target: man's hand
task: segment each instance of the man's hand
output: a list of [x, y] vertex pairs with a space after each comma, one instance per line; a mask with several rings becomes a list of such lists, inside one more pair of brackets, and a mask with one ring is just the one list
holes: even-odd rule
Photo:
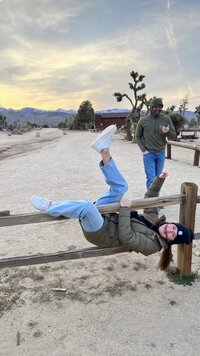
[[167, 132], [168, 134], [169, 128], [169, 123], [167, 126], [163, 126], [162, 131], [162, 132], [166, 134]]
[[144, 151], [143, 154], [145, 155], [149, 153], [148, 151]]
[[126, 207], [130, 208], [131, 206], [131, 200], [127, 199], [122, 199], [120, 202], [120, 206], [122, 207]]

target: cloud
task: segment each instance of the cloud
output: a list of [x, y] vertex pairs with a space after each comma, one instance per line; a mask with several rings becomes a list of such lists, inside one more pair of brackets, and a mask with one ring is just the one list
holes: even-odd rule
[[191, 96], [197, 96], [199, 89], [198, 79], [199, 75], [198, 54], [198, 44], [200, 32], [198, 15], [200, 8], [200, 4], [194, 0], [189, 3], [185, 0], [178, 2], [161, 0], [154, 3], [148, 0], [142, 0], [138, 3], [128, 0], [91, 1], [69, 0], [61, 0], [57, 2], [50, 0], [37, 1], [32, 2], [28, 0], [12, 0], [8, 1], [0, 1], [0, 10], [3, 14], [0, 26], [0, 41], [1, 49], [0, 60], [1, 90], [7, 91], [7, 101], [0, 99], [1, 105], [18, 105], [24, 101], [24, 106], [35, 106], [55, 108], [68, 105], [79, 105], [82, 100], [89, 99], [94, 102], [98, 109], [115, 105], [126, 107], [130, 104], [124, 101], [120, 105], [113, 96], [113, 91], [129, 92], [130, 71], [135, 70], [145, 75], [146, 90], [147, 96], [160, 95], [173, 105], [173, 100], [178, 101], [178, 96], [189, 91]]

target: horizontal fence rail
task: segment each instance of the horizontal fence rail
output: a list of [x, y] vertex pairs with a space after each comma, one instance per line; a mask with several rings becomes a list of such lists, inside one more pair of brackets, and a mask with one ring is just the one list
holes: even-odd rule
[[[66, 251], [61, 251], [50, 253], [41, 253], [33, 255], [21, 256], [2, 258], [0, 260], [0, 268], [16, 267], [32, 265], [78, 259], [112, 255], [125, 252], [131, 252], [130, 247], [124, 246], [106, 248], [96, 247], [97, 246], [88, 248]], [[197, 188], [197, 186], [192, 183], [183, 183], [182, 186], [181, 194], [153, 198], [132, 200], [131, 210], [136, 210], [155, 207], [180, 204], [180, 206], [187, 205], [189, 200], [193, 201], [193, 205], [200, 203], [200, 196], [196, 195], [192, 196], [192, 192], [188, 193], [190, 189], [193, 190], [194, 186]], [[4, 211], [0, 211], [0, 227], [39, 223], [63, 220], [67, 220], [67, 217], [57, 217], [59, 218], [52, 217], [44, 213], [33, 213], [10, 215], [10, 211], [6, 210]], [[179, 263], [178, 268], [183, 274], [188, 275], [191, 273], [191, 263], [187, 253], [193, 248], [185, 245], [178, 245], [179, 252], [178, 253]], [[120, 205], [117, 203], [97, 207], [99, 211], [104, 214], [109, 213], [113, 213], [119, 211]], [[195, 234], [195, 239], [200, 239], [200, 231]], [[181, 220], [184, 220], [184, 216], [181, 216]], [[196, 199], [196, 203], [192, 200]], [[182, 208], [182, 215], [184, 211]], [[184, 250], [181, 250], [182, 246]]]
[[[0, 227], [9, 226], [29, 224], [38, 223], [48, 222], [50, 221], [68, 219], [65, 217], [52, 217], [44, 213], [29, 213], [25, 214], [20, 214], [4, 216], [0, 216]], [[131, 210], [136, 210], [153, 207], [174, 205], [179, 204], [184, 201], [185, 195], [183, 194], [179, 194], [175, 195], [171, 195], [169, 196], [144, 199], [140, 199], [132, 200]], [[119, 203], [110, 204], [97, 207], [99, 211], [103, 214], [112, 213], [119, 211], [120, 205]]]
[[200, 153], [200, 145], [196, 144], [186, 143], [175, 141], [169, 141], [171, 140], [167, 141], [167, 158], [170, 159], [171, 159], [171, 146], [181, 147], [184, 148], [192, 150], [196, 151], [194, 153], [194, 155], [193, 166], [197, 166], [199, 165]]
[[175, 146], [184, 148], [194, 150], [200, 151], [200, 145], [196, 144], [181, 142], [176, 141], [172, 141], [168, 140], [167, 143], [168, 144]]
[[89, 258], [93, 257], [106, 256], [130, 251], [130, 248], [123, 246], [117, 246], [119, 247], [106, 248], [96, 247], [92, 247], [70, 251], [57, 251], [59, 252], [40, 254], [23, 256], [13, 257], [4, 258], [0, 259], [0, 268], [15, 267], [31, 265], [42, 264], [46, 263], [63, 261], [84, 258]]

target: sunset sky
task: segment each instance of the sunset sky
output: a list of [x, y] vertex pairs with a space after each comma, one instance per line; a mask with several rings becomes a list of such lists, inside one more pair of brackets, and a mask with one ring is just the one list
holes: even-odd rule
[[78, 109], [82, 101], [90, 100], [95, 111], [111, 108], [131, 108], [129, 101], [125, 99], [119, 104], [113, 95], [115, 91], [132, 95], [128, 84], [131, 80], [130, 73], [133, 70], [145, 75], [145, 91], [148, 97], [159, 96], [163, 98], [165, 106], [176, 105], [177, 110], [184, 97], [188, 95], [189, 109], [194, 110], [196, 105], [200, 105], [200, 4], [200, 0], [76, 0], [0, 0], [0, 43], [1, 47], [0, 58], [0, 106], [7, 108], [20, 109], [24, 107], [34, 107], [40, 109]]

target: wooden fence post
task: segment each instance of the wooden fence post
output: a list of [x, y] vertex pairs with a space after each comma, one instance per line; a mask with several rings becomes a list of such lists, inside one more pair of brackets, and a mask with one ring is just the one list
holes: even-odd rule
[[171, 144], [167, 143], [167, 157], [165, 158], [170, 159], [171, 159]]
[[195, 151], [194, 157], [193, 166], [198, 166], [199, 164], [200, 150], [199, 152], [196, 148]]
[[[192, 183], [186, 182], [181, 185], [181, 194], [185, 194], [185, 197], [183, 201], [180, 206], [180, 212], [179, 219], [180, 223], [193, 230], [194, 232], [195, 222], [195, 217], [197, 197], [198, 186], [194, 183]], [[192, 243], [189, 245], [183, 244], [177, 245], [177, 266], [179, 270], [183, 276], [187, 276], [191, 275], [192, 250]]]
[[0, 217], [3, 216], [10, 216], [10, 211], [6, 210], [4, 211], [0, 211]]

